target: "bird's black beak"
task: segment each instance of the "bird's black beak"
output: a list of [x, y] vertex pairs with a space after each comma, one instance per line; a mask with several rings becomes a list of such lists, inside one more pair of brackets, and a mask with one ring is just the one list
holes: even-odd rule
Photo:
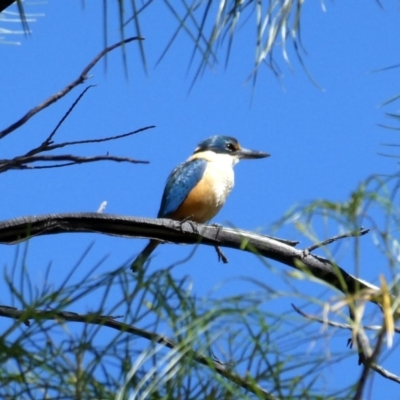
[[264, 152], [253, 150], [252, 150], [241, 148], [236, 153], [239, 159], [254, 159], [265, 158], [270, 156], [270, 154]]

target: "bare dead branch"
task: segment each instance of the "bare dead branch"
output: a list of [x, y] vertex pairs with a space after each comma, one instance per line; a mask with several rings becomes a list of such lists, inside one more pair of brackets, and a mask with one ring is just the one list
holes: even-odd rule
[[[54, 143], [53, 139], [58, 129], [70, 114], [83, 96], [92, 86], [89, 86], [81, 93], [58, 123], [55, 128], [40, 145], [30, 150], [25, 155], [13, 157], [12, 159], [0, 160], [0, 173], [10, 170], [45, 169], [63, 167], [91, 162], [102, 161], [107, 160], [119, 162], [142, 163], [148, 163], [148, 161], [135, 160], [131, 158], [112, 156], [108, 154], [105, 156], [99, 156], [85, 157], [68, 154], [69, 155], [41, 155], [40, 153], [48, 152], [57, 149], [75, 145], [97, 143], [121, 139], [127, 137], [154, 127], [154, 126], [145, 127], [128, 133], [102, 138], [80, 140], [58, 143]], [[54, 163], [49, 165], [32, 165], [37, 162]]]
[[210, 226], [196, 224], [191, 221], [183, 223], [166, 219], [150, 219], [93, 213], [77, 213], [75, 214], [54, 214], [39, 216], [31, 216], [0, 222], [0, 243], [9, 244], [14, 244], [36, 236], [72, 232], [93, 232], [123, 237], [138, 238], [136, 237], [155, 239], [167, 242], [194, 244], [199, 243], [210, 246], [221, 246], [249, 252], [269, 258], [311, 275], [325, 282], [346, 294], [368, 293], [366, 299], [380, 306], [380, 288], [353, 276], [327, 259], [311, 254], [304, 256], [304, 250], [296, 249], [280, 240], [272, 237], [231, 228]]
[[18, 128], [26, 123], [31, 118], [39, 112], [48, 107], [63, 97], [67, 94], [77, 86], [85, 82], [89, 78], [88, 74], [90, 70], [94, 67], [101, 58], [109, 52], [116, 48], [136, 40], [144, 40], [144, 38], [138, 37], [131, 37], [123, 40], [113, 45], [106, 48], [99, 53], [84, 69], [78, 77], [78, 78], [69, 84], [57, 93], [51, 96], [43, 102], [27, 112], [24, 116], [14, 123], [0, 132], [0, 140]]
[[[71, 322], [77, 322], [87, 324], [104, 326], [122, 332], [132, 334], [162, 345], [170, 349], [180, 352], [180, 345], [164, 335], [160, 335], [134, 326], [116, 321], [116, 317], [93, 314], [79, 314], [74, 312], [64, 311], [30, 310], [19, 310], [15, 308], [6, 306], [0, 306], [0, 316], [9, 318], [19, 320], [26, 325], [30, 326], [29, 319], [42, 320], [57, 320]], [[270, 400], [277, 400], [277, 398], [261, 387], [255, 384], [256, 379], [252, 377], [245, 378], [228, 369], [226, 365], [203, 355], [193, 350], [189, 351], [184, 350], [183, 356], [195, 361], [209, 368], [213, 369], [222, 376], [241, 387], [249, 391], [258, 395], [262, 394], [262, 398]]]
[[[137, 164], [148, 164], [149, 161], [136, 160], [131, 158], [125, 157], [110, 156], [110, 155], [86, 157], [66, 154], [68, 155], [47, 155], [32, 156], [24, 157], [26, 156], [19, 157], [9, 160], [0, 160], [0, 173], [10, 170], [22, 170], [45, 169], [62, 167], [100, 161], [127, 162]], [[57, 162], [57, 164], [43, 165], [31, 165], [38, 162], [54, 163]]]

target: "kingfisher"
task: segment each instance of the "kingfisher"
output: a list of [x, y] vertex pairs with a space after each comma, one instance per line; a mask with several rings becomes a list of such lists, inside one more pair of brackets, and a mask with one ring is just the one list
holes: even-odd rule
[[[234, 185], [234, 172], [233, 167], [242, 159], [257, 159], [269, 157], [269, 153], [242, 148], [236, 138], [228, 136], [217, 135], [202, 141], [195, 149], [193, 153], [187, 160], [176, 167], [169, 176], [164, 190], [159, 211], [157, 217], [183, 221], [189, 220], [194, 222], [203, 224], [209, 221], [217, 214], [224, 204]], [[151, 254], [161, 242], [156, 240], [152, 239], [134, 261], [131, 266], [133, 272], [142, 267]]]

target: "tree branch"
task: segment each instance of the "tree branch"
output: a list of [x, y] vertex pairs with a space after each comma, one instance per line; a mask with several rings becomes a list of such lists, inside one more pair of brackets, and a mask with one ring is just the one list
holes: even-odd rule
[[[375, 362], [378, 353], [375, 351], [372, 353], [369, 348], [367, 338], [363, 331], [366, 330], [380, 331], [380, 338], [382, 334], [382, 326], [361, 326], [362, 330], [358, 329], [356, 334], [357, 338], [357, 346], [359, 347], [360, 355], [360, 362], [358, 363], [364, 365], [362, 382], [366, 382], [367, 369], [371, 369], [378, 373], [382, 376], [397, 383], [400, 383], [400, 377], [390, 372]], [[293, 304], [292, 306], [296, 312], [307, 319], [338, 328], [345, 329], [353, 331], [355, 327], [349, 324], [344, 324], [329, 320], [305, 313]], [[361, 384], [358, 387], [360, 394], [353, 398], [361, 398]], [[395, 332], [400, 333], [400, 327], [395, 327]]]
[[0, 2], [0, 14], [3, 11], [15, 2], [17, 0], [2, 0], [4, 1]]
[[[155, 127], [149, 126], [127, 133], [103, 138], [89, 139], [58, 143], [54, 143], [53, 139], [58, 129], [70, 114], [75, 107], [85, 94], [92, 86], [87, 86], [64, 115], [53, 130], [40, 145], [30, 150], [21, 156], [17, 156], [11, 159], [0, 160], [0, 173], [10, 170], [43, 169], [63, 167], [68, 166], [91, 162], [102, 161], [106, 160], [119, 162], [142, 163], [148, 163], [148, 161], [141, 161], [130, 158], [113, 156], [108, 155], [104, 156], [83, 157], [70, 154], [64, 155], [42, 155], [42, 153], [61, 148], [82, 144], [99, 143], [109, 141], [116, 140], [130, 136]], [[52, 162], [55, 164], [34, 166], [31, 164], [39, 162]]]
[[319, 243], [317, 243], [309, 247], [304, 250], [305, 254], [309, 254], [310, 253], [316, 249], [327, 245], [339, 240], [346, 238], [353, 237], [362, 236], [368, 233], [370, 229], [365, 229], [361, 227], [358, 230], [339, 235], [335, 236], [336, 237], [329, 238]]
[[[72, 322], [78, 322], [87, 324], [104, 326], [122, 332], [132, 334], [162, 345], [170, 349], [180, 352], [181, 348], [180, 344], [175, 342], [164, 335], [160, 335], [134, 326], [116, 321], [117, 317], [94, 314], [79, 314], [74, 312], [62, 311], [29, 310], [23, 311], [12, 307], [4, 306], [0, 306], [0, 316], [18, 320], [30, 327], [29, 319], [44, 320], [52, 320], [57, 319]], [[254, 377], [244, 378], [229, 369], [222, 363], [205, 356], [193, 350], [183, 352], [183, 357], [187, 357], [209, 368], [213, 368], [217, 373], [241, 387], [255, 394], [262, 394], [262, 398], [270, 400], [277, 400], [277, 398], [253, 382], [257, 381]]]
[[51, 142], [46, 146], [35, 149], [32, 150], [24, 155], [27, 156], [37, 154], [38, 152], [49, 151], [60, 148], [81, 144], [101, 143], [103, 142], [121, 139], [121, 138], [125, 138], [144, 131], [149, 129], [156, 128], [152, 124], [151, 126], [147, 126], [128, 133], [117, 135], [101, 138], [91, 139], [87, 139], [75, 141], [65, 142], [54, 144]]
[[43, 102], [27, 112], [24, 116], [14, 123], [0, 132], [0, 140], [27, 122], [35, 115], [44, 109], [48, 107], [63, 97], [67, 94], [77, 86], [83, 83], [90, 78], [88, 75], [89, 71], [94, 67], [101, 58], [109, 52], [116, 48], [126, 44], [132, 41], [139, 40], [144, 40], [144, 38], [138, 37], [130, 37], [104, 49], [87, 65], [78, 77], [78, 78], [69, 84], [57, 93], [51, 96]]
[[[48, 155], [32, 156], [24, 157], [26, 156], [17, 157], [11, 160], [0, 160], [0, 173], [9, 170], [44, 169], [62, 167], [86, 163], [101, 161], [109, 161], [148, 164], [150, 161], [143, 161], [125, 157], [110, 156], [110, 155], [86, 157], [66, 154], [68, 155]], [[48, 163], [52, 162], [55, 164], [34, 166], [30, 165], [41, 161]]]
[[54, 214], [39, 216], [31, 216], [0, 222], [0, 243], [9, 244], [14, 244], [36, 236], [72, 232], [91, 232], [131, 238], [150, 238], [168, 242], [194, 244], [200, 243], [210, 246], [221, 246], [254, 253], [274, 260], [311, 275], [325, 282], [346, 294], [363, 294], [366, 300], [371, 301], [380, 306], [380, 288], [353, 276], [327, 259], [310, 254], [305, 255], [304, 250], [296, 249], [282, 240], [259, 234], [230, 228], [201, 225], [190, 222], [182, 222], [165, 219], [150, 219], [93, 213], [77, 213], [75, 214]]
[[57, 131], [62, 124], [67, 118], [73, 110], [75, 107], [83, 97], [94, 85], [90, 85], [84, 89], [68, 110], [58, 123], [49, 136], [45, 139], [41, 145], [33, 149], [32, 149], [25, 154], [25, 156], [28, 156], [40, 153], [40, 152], [45, 151], [51, 150], [51, 149], [53, 142], [52, 140]]
[[[350, 324], [339, 323], [339, 322], [329, 320], [325, 318], [317, 317], [317, 316], [306, 313], [292, 303], [291, 305], [296, 312], [307, 319], [321, 323], [330, 326], [342, 329], [351, 330], [349, 331], [353, 330], [353, 326]], [[376, 325], [368, 325], [363, 327], [364, 330], [379, 331], [382, 329], [382, 326]], [[394, 328], [395, 332], [400, 333], [400, 327], [397, 326]]]

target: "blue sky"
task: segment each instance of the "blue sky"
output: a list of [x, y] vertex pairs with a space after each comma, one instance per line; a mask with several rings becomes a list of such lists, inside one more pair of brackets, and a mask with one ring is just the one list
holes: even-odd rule
[[[302, 40], [308, 54], [304, 58], [309, 71], [323, 90], [317, 88], [306, 75], [291, 50], [292, 69], [283, 62], [278, 46], [276, 53], [284, 76], [279, 80], [266, 68], [261, 67], [255, 89], [247, 81], [254, 59], [254, 26], [250, 21], [237, 34], [229, 64], [225, 70], [223, 59], [212, 71], [207, 70], [190, 91], [194, 69], [187, 70], [193, 43], [182, 33], [157, 68], [156, 63], [178, 23], [162, 5], [152, 7], [143, 15], [142, 29], [149, 68], [147, 76], [144, 72], [136, 43], [127, 45], [128, 80], [124, 72], [121, 52], [115, 51], [107, 58], [107, 68], [102, 61], [90, 72], [94, 76], [88, 83], [95, 84], [56, 135], [59, 141], [112, 136], [153, 124], [156, 128], [123, 140], [84, 147], [76, 150], [79, 154], [91, 155], [107, 153], [151, 161], [148, 165], [101, 163], [61, 169], [25, 172], [13, 171], [2, 175], [1, 219], [50, 213], [96, 211], [103, 201], [108, 201], [106, 212], [123, 215], [156, 217], [165, 181], [171, 169], [187, 158], [200, 141], [214, 134], [226, 134], [236, 137], [244, 147], [265, 151], [273, 155], [269, 159], [241, 162], [236, 168], [236, 187], [214, 222], [268, 233], [271, 225], [293, 206], [317, 199], [344, 201], [363, 179], [374, 173], [394, 173], [397, 169], [396, 160], [377, 156], [383, 142], [394, 142], [398, 139], [392, 131], [382, 129], [376, 124], [387, 122], [383, 111], [396, 111], [396, 104], [383, 110], [377, 106], [397, 92], [397, 70], [374, 74], [370, 71], [398, 63], [399, 13], [394, 4], [384, 4], [384, 11], [372, 0], [361, 2], [329, 2], [324, 13], [318, 1], [305, 4], [302, 23]], [[103, 47], [101, 2], [60, 2], [50, 2], [46, 4], [26, 7], [28, 12], [44, 12], [44, 16], [31, 25], [32, 35], [15, 37], [22, 45], [1, 45], [2, 71], [0, 75], [1, 127], [6, 127], [30, 109], [71, 82]], [[85, 234], [36, 238], [29, 243], [27, 265], [39, 282], [49, 261], [61, 272], [74, 263], [93, 240], [94, 248], [84, 264], [89, 266], [107, 254], [100, 271], [111, 270], [134, 257], [146, 243], [142, 240], [132, 240]], [[220, 296], [243, 292], [246, 287], [238, 277], [250, 277], [278, 285], [284, 284], [277, 275], [289, 272], [286, 266], [276, 264], [277, 274], [267, 269], [255, 257], [226, 249], [230, 264], [218, 264], [213, 249], [201, 246], [189, 262], [176, 269], [177, 276], [190, 274], [195, 292], [201, 297], [217, 288]], [[40, 114], [1, 142], [0, 158], [6, 158], [37, 145], [48, 135], [84, 87], [83, 85], [71, 94]], [[380, 273], [389, 274], [388, 270], [371, 265], [368, 261], [375, 255], [371, 235], [364, 238], [360, 276], [376, 284]], [[156, 249], [153, 268], [161, 268], [187, 256], [192, 248], [169, 245]], [[328, 388], [361, 374], [355, 355], [338, 368], [332, 367], [332, 381], [327, 383]], [[400, 398], [396, 384], [375, 377], [371, 399], [376, 397], [383, 387], [390, 398]], [[116, 10], [110, 10], [109, 44], [120, 40]], [[17, 248], [4, 246], [0, 248], [3, 267], [13, 265]], [[305, 247], [311, 242], [289, 225], [277, 234], [292, 239], [300, 239]], [[322, 289], [317, 284], [297, 284], [299, 292], [317, 295]], [[349, 272], [354, 273], [351, 255], [346, 255], [341, 266]], [[284, 298], [279, 304], [283, 312], [290, 310], [290, 299]], [[385, 366], [398, 374], [393, 357], [389, 358]], [[1, 303], [8, 304], [8, 299], [2, 295]], [[126, 35], [132, 34], [132, 27], [128, 25]], [[84, 304], [80, 312], [90, 310]], [[331, 345], [342, 346], [346, 340]], [[53, 270], [55, 281], [60, 277]]]

